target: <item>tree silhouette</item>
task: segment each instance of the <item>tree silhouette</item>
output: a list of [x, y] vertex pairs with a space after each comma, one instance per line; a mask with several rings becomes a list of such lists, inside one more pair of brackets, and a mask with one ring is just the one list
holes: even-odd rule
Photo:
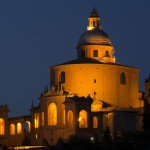
[[104, 130], [104, 135], [103, 140], [106, 141], [111, 141], [111, 132], [108, 126], [107, 127], [105, 131]]
[[28, 137], [24, 137], [23, 141], [22, 142], [22, 146], [30, 146], [31, 144], [31, 142], [29, 138]]
[[46, 138], [43, 138], [41, 142], [41, 146], [45, 146], [48, 147], [49, 145], [49, 144]]

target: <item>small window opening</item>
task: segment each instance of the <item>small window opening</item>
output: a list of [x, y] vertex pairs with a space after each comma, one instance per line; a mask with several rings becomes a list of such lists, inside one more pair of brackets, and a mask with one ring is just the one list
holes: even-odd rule
[[109, 52], [110, 51], [106, 51], [105, 56], [106, 57], [110, 57]]
[[98, 57], [98, 50], [93, 50], [93, 57]]
[[126, 77], [125, 73], [122, 72], [120, 75], [120, 84], [126, 84]]

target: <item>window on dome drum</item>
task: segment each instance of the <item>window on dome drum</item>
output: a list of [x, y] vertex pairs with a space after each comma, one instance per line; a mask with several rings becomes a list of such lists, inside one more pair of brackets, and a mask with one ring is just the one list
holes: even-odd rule
[[79, 128], [87, 128], [88, 124], [87, 126], [87, 112], [85, 110], [81, 110], [79, 113], [79, 120], [78, 118], [79, 124]]
[[81, 57], [84, 58], [85, 56], [85, 50], [82, 50], [81, 53]]
[[120, 75], [120, 84], [126, 84], [126, 77], [125, 73], [122, 72]]
[[55, 103], [51, 103], [50, 105], [49, 103], [48, 110], [48, 125], [57, 125], [57, 107]]
[[4, 125], [5, 127], [4, 123], [5, 125], [4, 120], [3, 118], [0, 118], [0, 135], [4, 135]]
[[96, 83], [96, 79], [94, 79], [94, 83]]
[[93, 128], [98, 128], [98, 118], [97, 117], [93, 117]]
[[98, 57], [98, 50], [93, 50], [93, 57]]
[[22, 128], [21, 123], [17, 123], [17, 134], [21, 134], [22, 132]]
[[15, 126], [16, 125], [12, 124], [10, 126], [10, 135], [15, 135]]
[[65, 73], [66, 72], [62, 71], [59, 76], [59, 79], [60, 83], [65, 83]]
[[106, 51], [105, 53], [105, 57], [110, 57], [109, 52], [110, 51]]
[[67, 114], [67, 118], [68, 128], [73, 128], [73, 124], [74, 120], [73, 117], [73, 111], [71, 110], [69, 110]]

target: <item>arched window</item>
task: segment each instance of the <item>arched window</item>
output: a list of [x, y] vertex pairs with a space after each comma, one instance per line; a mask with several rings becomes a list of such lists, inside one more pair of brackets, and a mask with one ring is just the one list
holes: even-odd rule
[[21, 134], [22, 132], [22, 128], [21, 123], [17, 123], [17, 134]]
[[24, 132], [30, 132], [31, 130], [31, 123], [28, 121], [27, 120], [24, 124]]
[[0, 135], [4, 135], [4, 125], [5, 127], [4, 119], [2, 118], [0, 118]]
[[73, 113], [70, 109], [67, 114], [67, 120], [68, 126], [69, 128], [73, 128], [74, 119], [73, 118]]
[[111, 129], [113, 125], [113, 113], [108, 113], [108, 127]]
[[93, 128], [98, 128], [98, 118], [97, 117], [93, 117]]
[[57, 107], [55, 103], [51, 103], [50, 105], [49, 103], [48, 110], [48, 125], [57, 125]]
[[63, 70], [60, 74], [59, 79], [60, 84], [61, 83], [65, 83], [65, 72]]
[[16, 125], [12, 124], [10, 126], [10, 135], [15, 135], [15, 126]]
[[34, 116], [34, 126], [35, 128], [39, 128], [39, 114], [37, 112]]
[[122, 72], [120, 75], [120, 84], [126, 84], [126, 77], [125, 73]]
[[81, 110], [79, 113], [79, 128], [87, 128], [87, 112], [85, 110]]
[[107, 128], [108, 124], [108, 115], [107, 114], [103, 114], [102, 123], [102, 128], [104, 132]]

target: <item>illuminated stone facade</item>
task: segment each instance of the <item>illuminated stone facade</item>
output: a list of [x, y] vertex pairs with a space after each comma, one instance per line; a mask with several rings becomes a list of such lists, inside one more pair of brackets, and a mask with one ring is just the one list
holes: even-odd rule
[[[72, 134], [77, 134], [88, 137], [96, 135], [100, 138], [103, 132], [109, 127], [112, 134], [119, 131], [134, 132], [137, 130], [142, 130], [142, 114], [143, 102], [142, 95], [139, 91], [138, 83], [139, 77], [139, 69], [117, 63], [114, 53], [114, 49], [109, 37], [103, 30], [100, 23], [100, 18], [96, 10], [94, 8], [88, 19], [90, 21], [86, 31], [80, 36], [77, 46], [77, 59], [54, 66], [50, 67], [50, 91], [46, 88], [39, 98], [40, 99], [39, 106], [31, 106], [31, 115], [29, 116], [18, 118], [4, 118], [1, 115], [0, 121], [0, 130], [1, 136], [0, 140], [2, 141], [6, 134], [5, 143], [11, 146], [16, 145], [21, 145], [22, 140], [26, 137], [30, 139], [32, 145], [40, 145], [42, 140], [45, 139], [51, 144], [56, 144], [59, 138], [67, 139]], [[23, 127], [24, 123], [27, 123], [28, 132], [23, 132]], [[5, 132], [1, 125], [6, 126], [9, 131]]]

